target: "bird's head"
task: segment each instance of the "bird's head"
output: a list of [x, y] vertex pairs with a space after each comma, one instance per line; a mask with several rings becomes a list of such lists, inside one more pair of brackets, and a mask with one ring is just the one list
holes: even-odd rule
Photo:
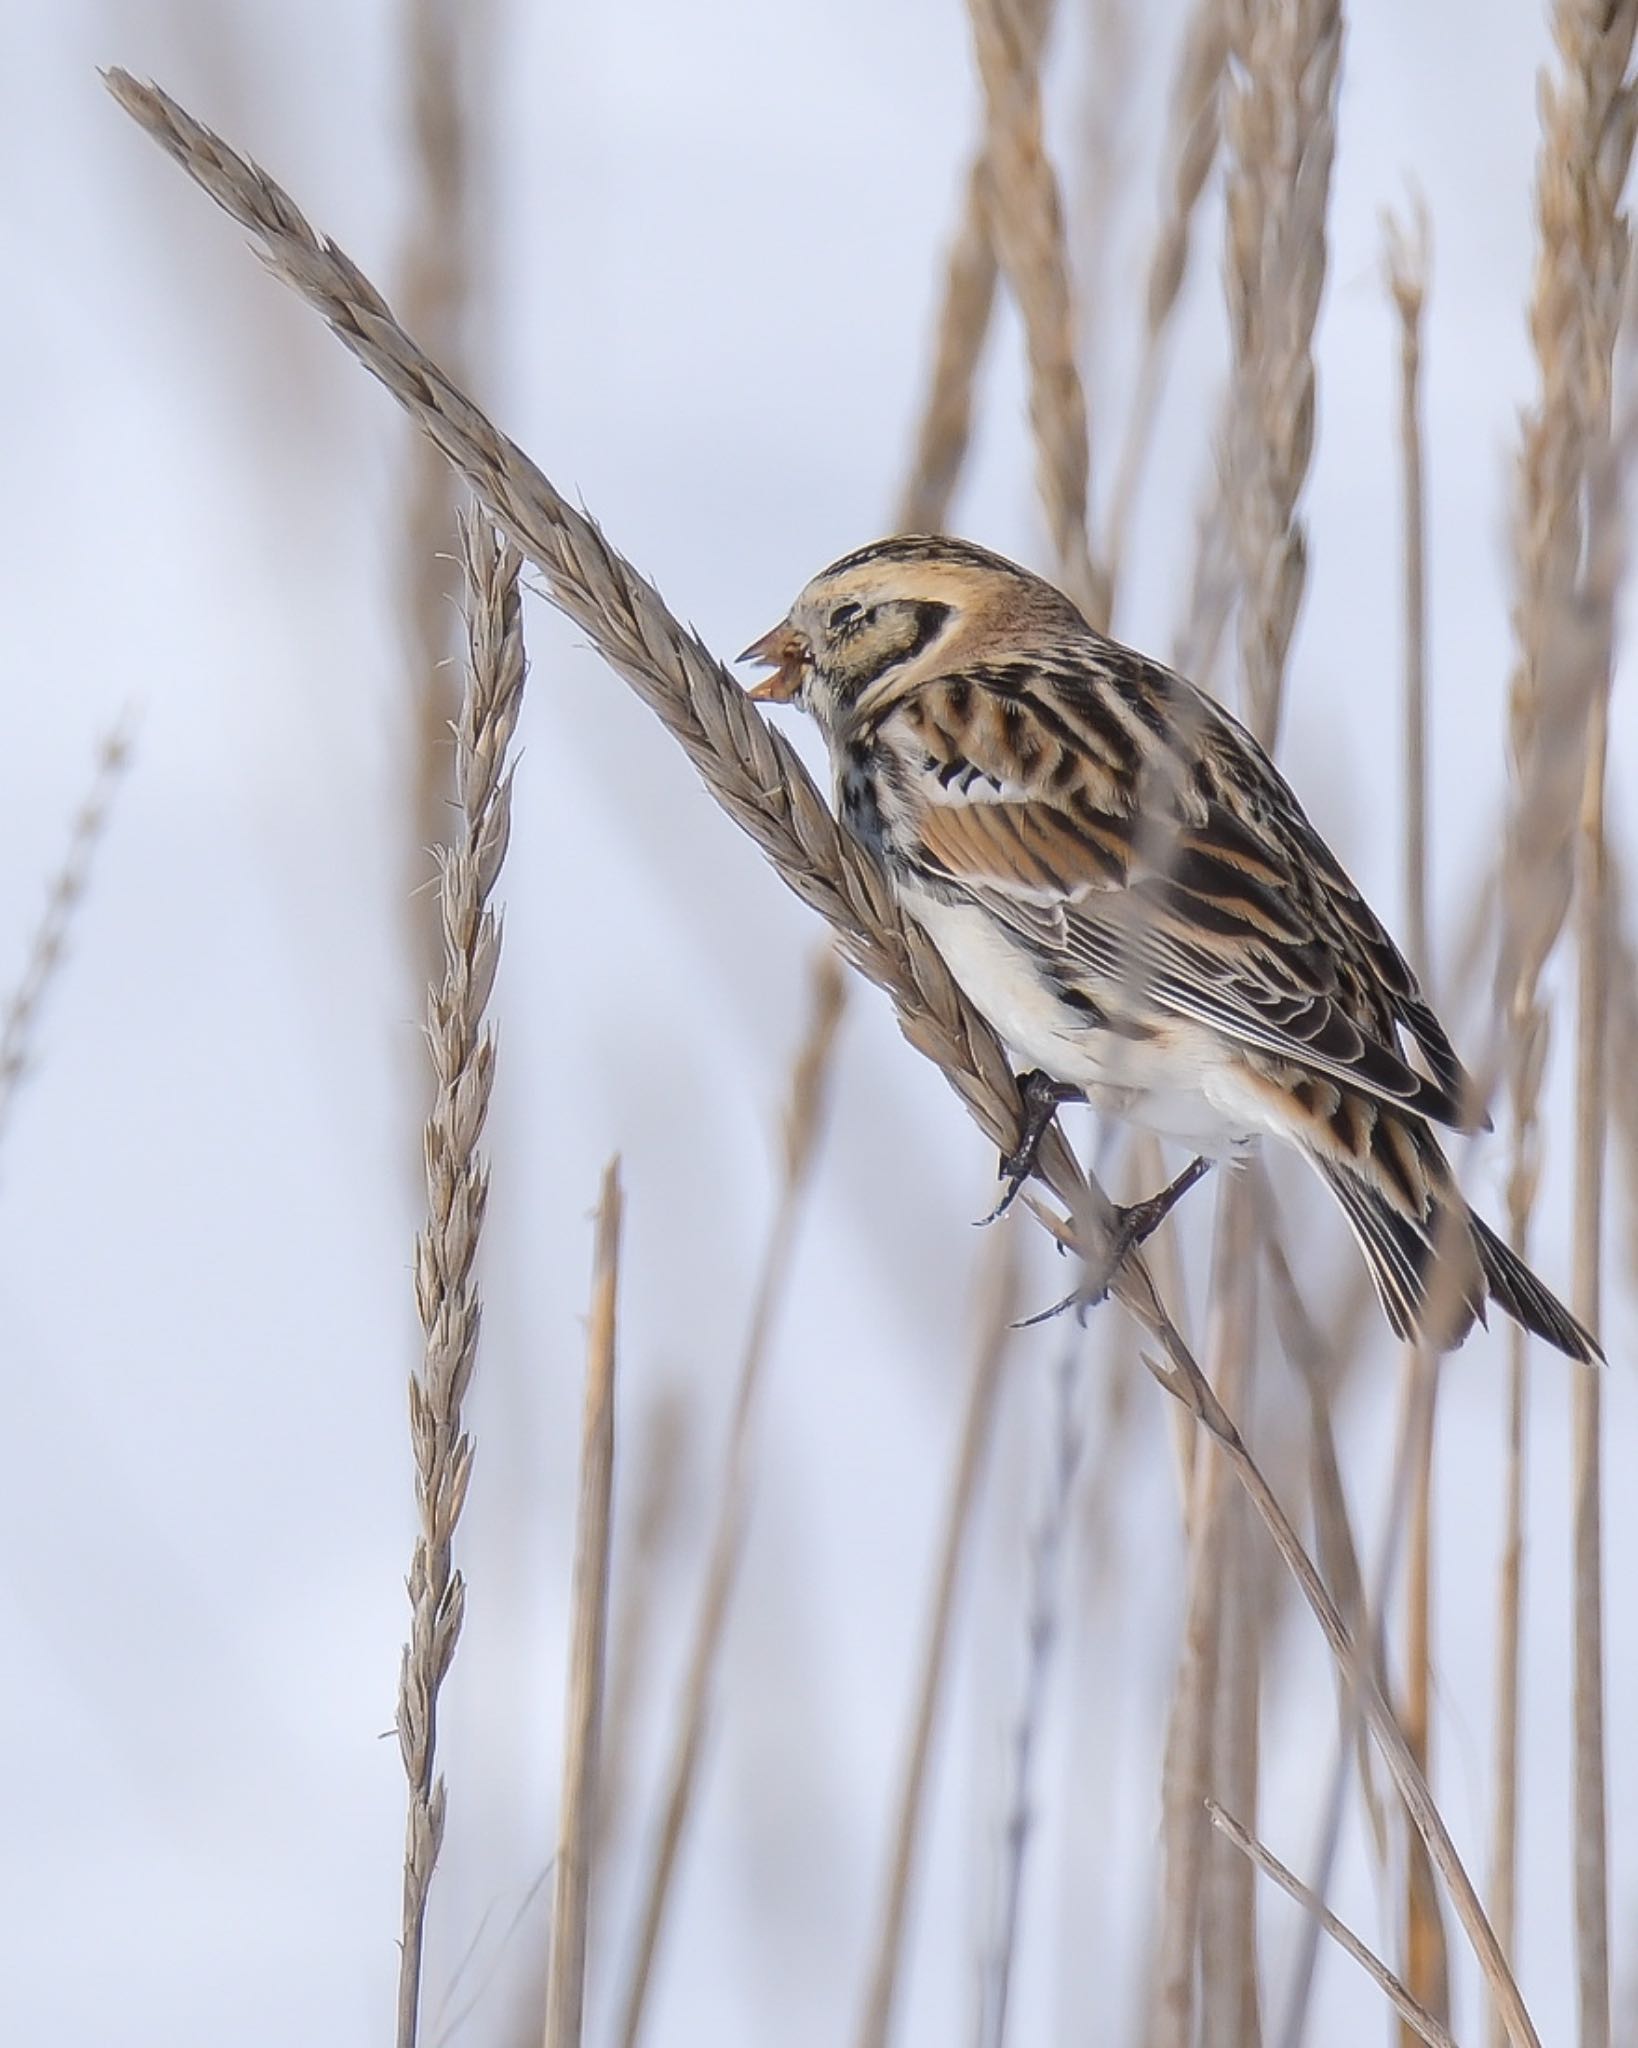
[[1019, 611], [1040, 610], [1043, 593], [1054, 607], [1068, 608], [1068, 602], [1027, 572], [986, 550], [944, 537], [896, 536], [850, 554], [821, 572], [802, 591], [785, 619], [745, 651], [740, 660], [763, 662], [775, 671], [749, 693], [758, 702], [794, 702], [814, 716], [830, 738], [872, 721], [927, 681], [979, 656], [979, 642], [993, 629], [1002, 637]]

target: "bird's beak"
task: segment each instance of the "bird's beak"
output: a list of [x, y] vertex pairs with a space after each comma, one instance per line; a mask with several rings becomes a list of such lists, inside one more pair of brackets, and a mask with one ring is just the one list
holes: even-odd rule
[[784, 703], [794, 699], [801, 687], [808, 649], [804, 640], [786, 621], [782, 623], [748, 647], [737, 659], [742, 662], [754, 662], [772, 667], [776, 672], [749, 690], [750, 701]]

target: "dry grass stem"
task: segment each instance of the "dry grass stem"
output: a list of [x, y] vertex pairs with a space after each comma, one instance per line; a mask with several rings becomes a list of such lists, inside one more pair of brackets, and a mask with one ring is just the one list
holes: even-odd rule
[[1540, 2048], [1539, 2039], [1482, 1906], [1384, 1692], [1370, 1671], [1369, 1650], [1350, 1632], [1289, 1520], [1226, 1408], [1192, 1359], [1169, 1367], [1145, 1352], [1144, 1363], [1153, 1376], [1189, 1409], [1224, 1450], [1237, 1481], [1245, 1491], [1320, 1628], [1339, 1667], [1355, 1689], [1359, 1710], [1411, 1819], [1447, 1889], [1491, 1995], [1505, 2015], [1512, 2048]]
[[1016, 1230], [1005, 1224], [998, 1229], [981, 1274], [974, 1321], [978, 1335], [968, 1399], [929, 1614], [915, 1706], [898, 1801], [882, 1911], [856, 2048], [887, 2048], [899, 1979], [903, 1943], [923, 1811], [923, 1795], [945, 1676], [955, 1600], [991, 1434], [1002, 1369], [1009, 1348], [1018, 1295], [1018, 1255]]
[[1306, 531], [1297, 509], [1311, 460], [1315, 411], [1313, 336], [1327, 265], [1326, 218], [1336, 137], [1335, 110], [1343, 29], [1339, 0], [1226, 0], [1231, 69], [1224, 128], [1229, 142], [1227, 282], [1235, 382], [1225, 461], [1242, 592], [1240, 645], [1244, 709], [1251, 729], [1270, 747], [1278, 732], [1286, 663], [1306, 576]]
[[1036, 450], [1038, 491], [1062, 585], [1095, 626], [1106, 626], [1109, 618], [1107, 577], [1093, 562], [1089, 544], [1090, 448], [1087, 407], [1078, 365], [1073, 299], [1058, 179], [1045, 150], [1038, 58], [1021, 0], [968, 0], [976, 57], [985, 95], [989, 215], [997, 254], [1023, 320], [1029, 369], [1030, 415]]
[[949, 250], [932, 366], [907, 478], [895, 512], [895, 527], [900, 532], [935, 533], [946, 530], [951, 506], [971, 441], [976, 380], [990, 330], [999, 271], [990, 232], [987, 194], [990, 177], [988, 158], [981, 153], [970, 167], [961, 218]]
[[[1606, 929], [1600, 850], [1588, 869], [1587, 847], [1602, 842], [1603, 725], [1620, 544], [1610, 432], [1614, 353], [1625, 291], [1629, 240], [1623, 201], [1638, 122], [1638, 97], [1631, 74], [1638, 7], [1634, 0], [1558, 0], [1552, 19], [1559, 64], [1540, 86], [1543, 132], [1537, 170], [1538, 259], [1530, 311], [1540, 395], [1524, 421], [1518, 530], [1517, 665], [1509, 710], [1516, 785], [1504, 860], [1504, 936], [1497, 988], [1511, 1026], [1508, 1082], [1515, 1123], [1508, 1206], [1515, 1242], [1524, 1249], [1539, 1176], [1539, 1099], [1547, 1048], [1547, 1017], [1538, 995], [1541, 972], [1568, 914], [1578, 858], [1590, 886], [1583, 899], [1575, 1297], [1596, 1328], [1597, 1238], [1601, 1210], [1604, 1004], [1601, 957]], [[1597, 1391], [1577, 1385], [1573, 1531], [1575, 1612], [1575, 1874], [1578, 2001], [1583, 2048], [1608, 2048], [1610, 2015], [1604, 1789]], [[1512, 1639], [1502, 1683], [1517, 1683], [1516, 1557], [1523, 1539], [1517, 1468], [1510, 1462], [1504, 1590], [1503, 1635]], [[1497, 1876], [1511, 1917], [1516, 1856], [1516, 1786], [1502, 1784], [1498, 1793]], [[1503, 1701], [1501, 1769], [1516, 1771], [1516, 1702]], [[1514, 1435], [1523, 1438], [1523, 1351], [1514, 1349]], [[1600, 532], [1587, 527], [1595, 500], [1606, 506]]]
[[628, 2048], [637, 2042], [696, 1782], [715, 1674], [743, 1544], [749, 1501], [756, 1412], [770, 1338], [792, 1268], [795, 1242], [811, 1180], [845, 996], [843, 971], [828, 946], [817, 961], [809, 1024], [794, 1067], [784, 1123], [781, 1187], [759, 1275], [738, 1375], [714, 1526], [686, 1673], [678, 1703], [664, 1797], [653, 1855], [642, 1890], [636, 1943], [621, 2008], [618, 2038]]
[[1607, 846], [1608, 920], [1612, 949], [1608, 993], [1609, 1002], [1607, 1075], [1611, 1094], [1611, 1134], [1617, 1144], [1626, 1189], [1628, 1270], [1638, 1274], [1638, 950], [1629, 931], [1626, 907], [1629, 897], [1615, 849]]
[[[1004, 1151], [1015, 1142], [1022, 1123], [1017, 1083], [998, 1039], [961, 995], [931, 943], [901, 917], [872, 858], [843, 834], [792, 747], [760, 717], [732, 677], [598, 532], [405, 334], [378, 292], [339, 249], [315, 235], [286, 193], [164, 94], [115, 69], [106, 80], [116, 99], [224, 210], [255, 234], [272, 273], [309, 301], [342, 342], [412, 415], [547, 579], [552, 598], [671, 730], [722, 807], [752, 837], [795, 893], [834, 927], [850, 960], [892, 997], [904, 1036], [943, 1071], [986, 1137]], [[1043, 1144], [1037, 1174], [1075, 1217], [1075, 1241], [1098, 1257], [1109, 1241], [1107, 1197], [1082, 1174], [1056, 1126]], [[1181, 1371], [1188, 1354], [1157, 1295], [1141, 1252], [1125, 1256], [1108, 1287]]]
[[[1227, 1497], [1214, 1543], [1217, 1548], [1214, 1682], [1205, 1705], [1210, 1721], [1210, 1784], [1255, 1821], [1258, 1799], [1261, 1629], [1256, 1619], [1267, 1552], [1253, 1543], [1248, 1504], [1236, 1492]], [[1261, 2035], [1254, 1878], [1244, 1860], [1206, 1838], [1199, 1905], [1199, 2037], [1203, 2048], [1257, 2048]], [[1231, 1173], [1220, 1188], [1209, 1310], [1207, 1360], [1213, 1386], [1240, 1413], [1249, 1405], [1255, 1359], [1257, 1236], [1251, 1185], [1245, 1173]]]
[[1540, 376], [1539, 399], [1524, 421], [1517, 542], [1518, 586], [1514, 617], [1519, 656], [1510, 697], [1510, 740], [1515, 784], [1504, 853], [1503, 942], [1496, 988], [1513, 1030], [1508, 1077], [1515, 1127], [1509, 1205], [1516, 1231], [1527, 1226], [1539, 1174], [1537, 1108], [1546, 1052], [1546, 1019], [1535, 996], [1540, 974], [1564, 924], [1570, 903], [1589, 720], [1599, 687], [1598, 622], [1577, 592], [1590, 450], [1608, 431], [1610, 382], [1625, 266], [1626, 226], [1619, 204], [1629, 168], [1635, 110], [1628, 76], [1637, 6], [1625, 0], [1601, 27], [1603, 8], [1589, 0], [1560, 0], [1553, 19], [1564, 75], [1542, 81], [1544, 137], [1537, 171], [1538, 259], [1530, 321]]
[[[1326, 268], [1326, 234], [1342, 29], [1337, 0], [1227, 0], [1224, 25], [1231, 69], [1225, 123], [1229, 146], [1226, 271], [1234, 370], [1224, 468], [1239, 584], [1242, 709], [1251, 728], [1271, 751], [1278, 733], [1287, 658], [1305, 581], [1307, 537], [1297, 510], [1311, 460], [1315, 398], [1313, 335]], [[1200, 1909], [1201, 2007], [1207, 2039], [1254, 2042], [1260, 2037], [1255, 1962], [1255, 1899], [1250, 1871], [1219, 1849], [1209, 1856]], [[1249, 1557], [1232, 1514], [1223, 1531], [1230, 1561], [1220, 1577], [1216, 1697], [1222, 1702], [1214, 1777], [1227, 1767], [1231, 1800], [1255, 1821], [1256, 1671], [1253, 1628], [1245, 1611]], [[1229, 1188], [1220, 1210], [1214, 1293], [1225, 1385], [1236, 1386], [1249, 1368], [1253, 1310], [1245, 1296], [1255, 1265], [1250, 1193], [1243, 1182]]]
[[[992, 320], [999, 271], [990, 221], [991, 169], [987, 149], [981, 146], [972, 164], [965, 187], [962, 216], [947, 259], [944, 294], [936, 332], [934, 360], [908, 478], [895, 516], [898, 531], [926, 533], [944, 530], [971, 439], [975, 384]], [[1038, 70], [1052, 16], [1054, 0], [1016, 0], [1022, 59]]]
[[[1440, 1362], [1437, 1354], [1421, 1344], [1403, 1350], [1403, 1401], [1413, 1429], [1405, 1626], [1406, 1678], [1402, 1719], [1409, 1744], [1425, 1777], [1431, 1778], [1433, 1451]], [[1449, 1971], [1445, 1933], [1433, 1872], [1420, 1841], [1412, 1833], [1405, 1846], [1405, 1976], [1419, 2003], [1445, 2020], [1450, 2016]]]
[[65, 858], [49, 885], [44, 908], [32, 934], [22, 973], [7, 998], [0, 1019], [0, 1143], [4, 1137], [21, 1084], [28, 1071], [34, 1036], [43, 1002], [63, 962], [69, 934], [85, 895], [116, 790], [129, 764], [132, 719], [126, 713], [103, 735], [96, 752], [90, 785], [72, 821]]
[[[1404, 620], [1404, 815], [1403, 879], [1408, 957], [1425, 987], [1429, 984], [1427, 809], [1428, 763], [1425, 475], [1421, 396], [1422, 323], [1428, 285], [1429, 229], [1425, 208], [1418, 206], [1412, 229], [1389, 217], [1385, 223], [1385, 274], [1399, 324]], [[1411, 1528], [1407, 1568], [1405, 1730], [1424, 1775], [1430, 1775], [1432, 1638], [1433, 1452], [1440, 1362], [1436, 1353], [1414, 1344], [1404, 1349], [1405, 1402], [1422, 1423], [1412, 1448]], [[1444, 2020], [1449, 2018], [1448, 1957], [1436, 1889], [1425, 1853], [1414, 1835], [1407, 1841], [1404, 1962], [1408, 1986], [1420, 2005]]]
[[1309, 1913], [1320, 1928], [1372, 1978], [1416, 2037], [1436, 2048], [1455, 2048], [1455, 2041], [1440, 2020], [1421, 2006], [1411, 1993], [1341, 1920], [1331, 1913], [1320, 1898], [1215, 1801], [1207, 1802], [1212, 1823], [1236, 1848]]
[[1117, 602], [1129, 528], [1146, 464], [1164, 385], [1169, 331], [1187, 272], [1195, 221], [1219, 148], [1221, 93], [1227, 46], [1224, 0], [1196, 0], [1183, 39], [1172, 89], [1164, 147], [1165, 189], [1162, 212], [1149, 265], [1145, 309], [1145, 329], [1135, 393], [1128, 413], [1111, 494], [1104, 553], [1113, 601]]
[[1418, 204], [1410, 229], [1391, 217], [1385, 221], [1386, 277], [1398, 319], [1400, 348], [1399, 425], [1403, 518], [1404, 646], [1404, 783], [1406, 815], [1403, 866], [1406, 948], [1412, 966], [1425, 984], [1429, 978], [1427, 816], [1427, 559], [1421, 381], [1422, 323], [1428, 285], [1430, 236], [1426, 208]]
[[[1208, 1990], [1202, 1965], [1208, 1840], [1203, 1802], [1212, 1779], [1227, 1605], [1224, 1582], [1235, 1562], [1229, 1538], [1232, 1504], [1227, 1461], [1198, 1446], [1187, 1466], [1190, 1482], [1184, 1509], [1188, 1549], [1183, 1634], [1164, 1747], [1161, 1783], [1161, 1898], [1154, 1985], [1146, 2037], [1151, 2048], [1188, 2048], [1206, 2025], [1203, 2006]], [[1225, 1270], [1225, 1250], [1240, 1228], [1228, 1212], [1239, 1209], [1245, 1191], [1229, 1181], [1220, 1195], [1208, 1344], [1213, 1380], [1222, 1398], [1238, 1403], [1249, 1358], [1233, 1301], [1217, 1289]], [[1223, 2017], [1239, 2019], [1240, 2006], [1237, 1988]]]
[[[1185, 581], [1187, 608], [1172, 637], [1171, 665], [1204, 689], [1216, 690], [1215, 677], [1235, 598], [1236, 574], [1234, 538], [1230, 528], [1228, 498], [1220, 462], [1212, 462], [1193, 518], [1194, 544], [1189, 572]], [[1227, 436], [1226, 423], [1218, 432], [1219, 443]]]
[[1076, 305], [1095, 314], [1081, 334], [1083, 385], [1092, 390], [1107, 382], [1100, 356], [1108, 325], [1096, 317], [1097, 310], [1112, 303], [1116, 234], [1125, 196], [1131, 185], [1130, 131], [1138, 84], [1136, 32], [1141, 9], [1134, 0], [1092, 0], [1082, 11], [1082, 74], [1077, 95], [1076, 146], [1069, 176], [1075, 188], [1066, 208], [1073, 253], [1069, 261]]
[[[1401, 1547], [1412, 1525], [1411, 1507], [1422, 1450], [1430, 1431], [1433, 1382], [1430, 1375], [1412, 1370], [1403, 1374], [1391, 1478], [1379, 1545], [1368, 1584], [1361, 1573], [1336, 1470], [1325, 1405], [1312, 1408], [1316, 1476], [1327, 1463], [1332, 1469], [1316, 1483], [1316, 1516], [1326, 1495], [1334, 1491], [1334, 1510], [1321, 1521], [1321, 1554], [1336, 1568], [1331, 1580], [1350, 1623], [1360, 1654], [1367, 1659], [1372, 1683], [1383, 1699], [1390, 1698], [1384, 1619], [1397, 1573]], [[1389, 1829], [1364, 1742], [1361, 1698], [1357, 1688], [1345, 1683], [1339, 1714], [1339, 1746], [1325, 1802], [1311, 1888], [1324, 1897], [1340, 1843], [1349, 1760], [1355, 1758], [1382, 1876], [1388, 1876], [1391, 1861]], [[1403, 1851], [1417, 1909], [1431, 1918], [1435, 1932], [1435, 2013], [1448, 2021], [1447, 1962], [1429, 1841], [1407, 1805], [1410, 1827]], [[1293, 1336], [1293, 1362], [1310, 1361], [1324, 1354], [1279, 1248], [1270, 1247], [1268, 1258], [1281, 1332]], [[1302, 1933], [1279, 2038], [1283, 2048], [1294, 2048], [1302, 2038], [1318, 1955], [1320, 1929], [1310, 1922]], [[1409, 1729], [1399, 1720], [1408, 1751], [1415, 1752]], [[1441, 1282], [1437, 1279], [1430, 1293], [1437, 1313]], [[1426, 1784], [1426, 1774], [1418, 1759], [1419, 1781]]]
[[592, 1855], [599, 1802], [599, 1753], [604, 1689], [615, 1448], [615, 1393], [618, 1284], [623, 1200], [617, 1158], [604, 1171], [596, 1214], [569, 1636], [562, 1791], [555, 1869], [551, 1947], [543, 2038], [544, 2048], [578, 2048], [582, 2038]]
[[[1507, 1427], [1502, 1539], [1498, 1575], [1498, 1618], [1495, 1666], [1496, 1710], [1492, 1762], [1494, 1784], [1489, 1861], [1489, 1904], [1499, 1941], [1509, 1956], [1516, 1952], [1520, 1701], [1522, 1680], [1524, 1511], [1528, 1406], [1527, 1347], [1523, 1331], [1510, 1326]], [[1490, 2048], [1506, 2048], [1506, 2029], [1500, 2014], [1492, 2009], [1489, 2024]]]
[[474, 1271], [487, 1197], [487, 1172], [478, 1150], [493, 1083], [494, 1038], [484, 1019], [499, 957], [501, 925], [490, 904], [509, 838], [511, 774], [507, 761], [525, 682], [517, 553], [499, 541], [485, 521], [473, 519], [463, 533], [468, 593], [469, 660], [456, 736], [457, 817], [454, 841], [441, 858], [438, 896], [445, 957], [442, 985], [428, 991], [428, 1035], [436, 1086], [424, 1133], [428, 1221], [415, 1246], [415, 1292], [426, 1343], [421, 1368], [410, 1379], [409, 1399], [418, 1529], [409, 1576], [411, 1626], [399, 1673], [398, 1732], [409, 1789], [397, 2030], [398, 2048], [414, 2048], [418, 2033], [423, 1939], [428, 1893], [443, 1834], [446, 1789], [436, 1770], [437, 1707], [458, 1641], [464, 1608], [464, 1581], [452, 1562], [453, 1539], [470, 1479], [472, 1445], [462, 1426], [462, 1404], [476, 1358], [481, 1310]]
[[1026, 1609], [1026, 1657], [1023, 1695], [1012, 1738], [1009, 1808], [1001, 1848], [992, 1938], [983, 1957], [974, 2036], [976, 2048], [1004, 2048], [1013, 1968], [1016, 1956], [1028, 1849], [1034, 1821], [1034, 1757], [1046, 1705], [1047, 1687], [1059, 1635], [1063, 1547], [1074, 1483], [1084, 1447], [1084, 1431], [1075, 1409], [1082, 1351], [1077, 1331], [1066, 1342], [1056, 1373], [1052, 1459], [1045, 1502], [1031, 1539], [1029, 1587]]
[[[409, 471], [400, 538], [401, 614], [411, 675], [409, 884], [404, 893], [415, 975], [421, 985], [438, 978], [442, 945], [432, 895], [424, 886], [429, 852], [446, 841], [452, 780], [451, 729], [458, 707], [458, 684], [451, 666], [453, 599], [458, 593], [457, 479], [418, 434], [407, 449]], [[461, 87], [466, 10], [455, 0], [402, 0], [409, 96], [411, 198], [401, 268], [404, 317], [456, 377], [466, 372], [464, 337], [470, 286], [469, 140]]]
[[620, 1829], [630, 1777], [629, 1759], [652, 1650], [654, 1602], [659, 1585], [661, 1560], [675, 1539], [691, 1472], [694, 1412], [690, 1399], [674, 1386], [661, 1388], [648, 1402], [626, 1455], [629, 1496], [635, 1500], [631, 1553], [622, 1559], [611, 1610], [608, 1695], [605, 1708], [595, 1855], [599, 1865]]
[[[1615, 604], [1625, 558], [1624, 468], [1634, 427], [1627, 423], [1619, 450], [1611, 438], [1606, 410], [1602, 438], [1590, 449], [1587, 508], [1588, 548], [1582, 595], [1593, 622], [1586, 649], [1595, 667], [1578, 835], [1576, 914], [1578, 957], [1573, 1303], [1588, 1328], [1598, 1333], [1602, 1317], [1601, 1245], [1608, 1110], [1609, 970], [1614, 934], [1605, 829], [1605, 795]], [[1583, 2038], [1603, 2044], [1610, 2038], [1610, 1990], [1602, 1531], [1601, 1380], [1596, 1372], [1581, 1372], [1572, 1387], [1572, 1527], [1575, 1870], [1578, 1970]]]
[[[1386, 1695], [1388, 1684], [1380, 1629], [1374, 1626], [1341, 1473], [1332, 1418], [1332, 1387], [1338, 1350], [1321, 1332], [1299, 1294], [1287, 1260], [1274, 1231], [1265, 1225], [1260, 1236], [1275, 1323], [1284, 1352], [1308, 1394], [1309, 1489], [1319, 1568], [1355, 1641], [1369, 1643], [1376, 1681]], [[1368, 1740], [1345, 1682], [1339, 1686], [1340, 1764], [1352, 1746], [1378, 1870], [1386, 1871], [1389, 1850], [1386, 1812], [1376, 1786]], [[1340, 1770], [1336, 1796], [1327, 1806], [1340, 1814]], [[1319, 1868], [1328, 1875], [1329, 1854], [1321, 1853]], [[1324, 1841], [1331, 1841], [1330, 1823]]]

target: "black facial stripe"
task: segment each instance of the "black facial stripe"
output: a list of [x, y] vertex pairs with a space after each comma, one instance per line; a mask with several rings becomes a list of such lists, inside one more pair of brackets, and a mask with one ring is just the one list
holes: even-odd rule
[[912, 661], [927, 648], [942, 630], [950, 615], [950, 606], [933, 600], [921, 600], [910, 606], [914, 613], [915, 625], [908, 643], [883, 662], [876, 674], [884, 675]]

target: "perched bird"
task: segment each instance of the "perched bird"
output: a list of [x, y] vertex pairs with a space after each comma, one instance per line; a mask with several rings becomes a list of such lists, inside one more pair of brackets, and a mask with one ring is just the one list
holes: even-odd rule
[[[1491, 1299], [1527, 1328], [1578, 1360], [1601, 1357], [1596, 1341], [1463, 1200], [1431, 1125], [1471, 1128], [1475, 1090], [1404, 958], [1254, 738], [1219, 705], [1177, 674], [1097, 633], [1052, 585], [982, 548], [944, 537], [897, 536], [845, 556], [810, 582], [784, 621], [745, 652], [775, 672], [749, 693], [759, 702], [794, 702], [817, 720], [831, 753], [836, 806], [847, 830], [879, 860], [903, 909], [928, 934], [966, 995], [1031, 1072], [1024, 1077], [1026, 1136], [1004, 1167], [1016, 1193], [1058, 1101], [1081, 1097], [1210, 1157], [1236, 1154], [1263, 1133], [1298, 1149], [1338, 1199], [1396, 1333], [1456, 1344]], [[1198, 1162], [1160, 1200], [1160, 1208], [1204, 1169]]]

